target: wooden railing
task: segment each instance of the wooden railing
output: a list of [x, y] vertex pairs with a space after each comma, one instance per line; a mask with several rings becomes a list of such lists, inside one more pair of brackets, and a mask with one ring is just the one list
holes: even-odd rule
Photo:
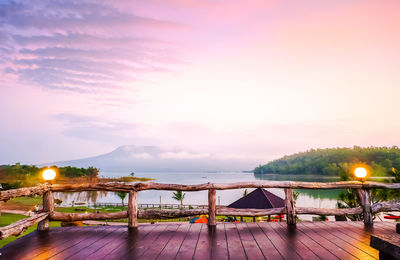
[[[216, 226], [216, 215], [237, 216], [260, 216], [280, 214], [286, 214], [287, 225], [296, 225], [296, 215], [303, 214], [328, 215], [363, 215], [364, 224], [373, 224], [372, 213], [391, 211], [400, 211], [400, 202], [386, 202], [371, 204], [370, 188], [400, 189], [400, 183], [391, 184], [385, 183], [351, 181], [347, 182], [332, 182], [328, 183], [310, 182], [275, 181], [259, 181], [254, 182], [222, 183], [216, 184], [210, 183], [195, 185], [167, 184], [159, 183], [136, 183], [132, 184], [122, 183], [100, 183], [76, 185], [52, 185], [46, 184], [33, 187], [8, 190], [0, 192], [0, 202], [23, 196], [43, 195], [43, 213], [19, 221], [5, 227], [0, 228], [0, 240], [12, 235], [19, 235], [28, 227], [38, 223], [38, 230], [48, 230], [50, 221], [73, 221], [128, 218], [128, 228], [137, 228], [139, 219], [153, 219], [176, 218], [205, 214], [209, 215], [208, 225]], [[70, 192], [73, 191], [100, 191], [129, 192], [128, 210], [114, 213], [63, 213], [54, 211], [54, 201], [53, 192]], [[285, 192], [285, 206], [281, 208], [263, 209], [236, 209], [216, 206], [216, 190], [239, 189], [243, 188], [283, 188]], [[145, 190], [199, 191], [208, 190], [208, 209], [152, 210], [138, 210], [138, 192]], [[296, 207], [292, 189], [350, 189], [356, 189], [359, 200], [361, 206], [356, 208], [334, 209], [302, 207]]]

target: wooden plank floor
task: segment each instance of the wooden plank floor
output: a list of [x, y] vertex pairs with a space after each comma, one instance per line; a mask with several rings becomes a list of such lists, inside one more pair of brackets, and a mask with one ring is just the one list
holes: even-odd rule
[[140, 225], [136, 231], [129, 231], [126, 226], [108, 226], [56, 228], [44, 233], [34, 232], [18, 239], [0, 249], [0, 259], [180, 259], [325, 259], [379, 259], [378, 251], [369, 246], [371, 234], [395, 233], [395, 222], [375, 222], [373, 228], [364, 228], [363, 222], [299, 222], [294, 230], [287, 228], [286, 223], [218, 223], [216, 229], [209, 229], [207, 225], [201, 224], [168, 224]]

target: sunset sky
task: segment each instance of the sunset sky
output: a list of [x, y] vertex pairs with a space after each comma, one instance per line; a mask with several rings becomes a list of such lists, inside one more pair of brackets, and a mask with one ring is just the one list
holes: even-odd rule
[[222, 157], [255, 158], [261, 163], [292, 153], [314, 148], [353, 146], [385, 146], [400, 145], [400, 1], [298, 0], [289, 1], [267, 0], [216, 0], [70, 1], [14, 1], [0, 0], [0, 163], [40, 163], [87, 157], [108, 152], [122, 145], [149, 145], [172, 148], [193, 153], [207, 153]]

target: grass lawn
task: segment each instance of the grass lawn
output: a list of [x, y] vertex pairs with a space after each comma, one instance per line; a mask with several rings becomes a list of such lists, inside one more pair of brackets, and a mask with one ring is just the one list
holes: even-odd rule
[[4, 203], [3, 204], [2, 208], [4, 209], [23, 210], [27, 211], [33, 209], [34, 205], [42, 205], [42, 197], [40, 196], [37, 196], [33, 197], [20, 197], [12, 199]]
[[[28, 216], [20, 215], [16, 214], [2, 213], [0, 219], [0, 227], [6, 226], [18, 221], [22, 219], [27, 217]], [[12, 236], [0, 241], [0, 248], [9, 243], [17, 239], [18, 237]], [[19, 237], [28, 234], [32, 232], [37, 229], [37, 224], [34, 224], [36, 225], [30, 227], [21, 235]], [[56, 221], [51, 221], [50, 223], [50, 227], [60, 227], [60, 222]]]

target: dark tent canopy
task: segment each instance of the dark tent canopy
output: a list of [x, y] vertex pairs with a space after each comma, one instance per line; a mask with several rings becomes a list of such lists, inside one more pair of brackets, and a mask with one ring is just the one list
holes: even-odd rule
[[257, 189], [248, 194], [247, 196], [243, 197], [229, 205], [228, 206], [228, 207], [233, 208], [249, 208], [260, 209], [279, 208], [284, 207], [284, 201], [283, 199], [264, 189], [258, 188]]

